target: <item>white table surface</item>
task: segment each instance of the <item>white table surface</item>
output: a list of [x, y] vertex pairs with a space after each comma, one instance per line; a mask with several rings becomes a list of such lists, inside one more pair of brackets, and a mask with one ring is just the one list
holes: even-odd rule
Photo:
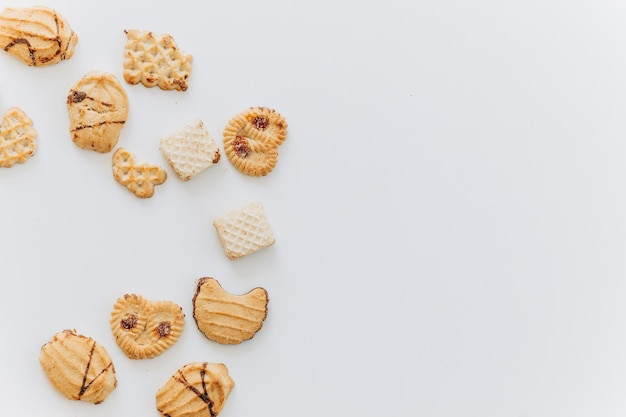
[[[104, 2], [42, 1], [65, 16], [80, 38], [72, 59], [50, 67], [29, 67], [6, 53], [0, 54], [0, 114], [17, 105], [31, 117], [39, 134], [37, 154], [25, 164], [0, 170], [0, 275], [2, 279], [0, 382], [3, 415], [88, 416], [158, 416], [153, 394], [179, 366], [194, 361], [225, 362], [236, 385], [220, 416], [443, 416], [484, 417], [623, 416], [626, 412], [626, 2], [613, 0], [247, 1], [110, 1]], [[119, 141], [142, 161], [159, 163], [170, 176], [150, 200], [139, 200], [112, 179], [110, 155], [81, 150], [71, 142], [65, 99], [72, 85], [91, 69], [112, 72], [121, 79], [125, 28], [172, 34], [180, 49], [193, 55], [192, 73], [186, 93], [125, 84], [131, 111]], [[237, 113], [257, 104], [274, 108], [285, 116], [290, 127], [275, 170], [261, 179], [242, 175], [225, 159], [187, 183], [178, 180], [158, 149], [158, 141], [198, 117], [221, 146], [223, 126]], [[68, 401], [51, 387], [38, 363], [39, 349], [53, 334], [68, 327], [94, 338], [108, 349], [117, 370], [118, 388], [100, 405]], [[155, 360], [128, 360], [115, 343], [107, 321], [116, 297], [134, 292], [151, 299], [170, 299], [184, 307], [187, 327], [176, 345]], [[241, 293], [262, 285], [270, 294], [269, 314], [261, 331], [251, 340], [236, 346], [223, 346], [206, 339], [195, 327], [190, 306], [197, 278], [215, 276], [229, 292]], [[262, 201], [277, 239], [274, 246], [238, 261], [227, 260], [211, 222], [215, 217], [253, 200]], [[30, 6], [30, 2], [16, 0], [3, 5]]]

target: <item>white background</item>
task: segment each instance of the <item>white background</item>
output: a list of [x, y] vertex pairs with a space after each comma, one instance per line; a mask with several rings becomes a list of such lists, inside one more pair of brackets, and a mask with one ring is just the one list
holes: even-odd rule
[[[105, 2], [45, 1], [65, 16], [80, 38], [72, 59], [50, 67], [31, 68], [6, 53], [0, 54], [0, 114], [17, 105], [31, 117], [39, 134], [37, 154], [26, 163], [0, 171], [0, 272], [2, 279], [0, 385], [3, 415], [90, 416], [158, 416], [153, 395], [177, 368], [191, 361], [224, 362], [236, 384], [221, 416], [499, 416], [520, 417], [624, 416], [626, 405], [626, 2], [615, 0], [241, 1], [177, 2], [109, 0]], [[81, 150], [71, 142], [65, 100], [71, 86], [90, 70], [108, 71], [121, 78], [125, 28], [172, 34], [180, 49], [194, 56], [188, 92], [175, 92], [124, 84], [130, 100], [130, 113], [119, 142], [140, 160], [161, 164], [170, 176], [151, 199], [141, 201], [112, 179], [110, 155]], [[157, 147], [159, 140], [199, 117], [221, 147], [221, 134], [229, 119], [249, 106], [275, 107], [289, 122], [288, 138], [279, 149], [279, 165], [265, 178], [251, 178], [238, 173], [226, 158], [186, 184], [178, 180]], [[68, 401], [54, 390], [38, 365], [39, 349], [53, 334], [69, 327], [94, 338], [108, 349], [117, 370], [118, 388], [100, 405]], [[153, 360], [129, 361], [116, 345], [107, 322], [116, 297], [133, 292], [179, 303], [187, 314], [185, 331], [175, 346]], [[253, 339], [236, 346], [222, 346], [208, 340], [196, 329], [190, 306], [197, 278], [214, 276], [233, 294], [263, 285], [270, 294], [269, 314], [263, 328]], [[217, 216], [253, 200], [262, 201], [277, 239], [274, 246], [238, 261], [227, 260], [211, 222]], [[29, 6], [33, 3], [15, 0], [11, 6]]]

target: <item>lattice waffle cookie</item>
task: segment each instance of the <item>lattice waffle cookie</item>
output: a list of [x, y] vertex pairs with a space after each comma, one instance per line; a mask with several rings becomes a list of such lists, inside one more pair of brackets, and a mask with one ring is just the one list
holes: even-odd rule
[[129, 151], [124, 148], [118, 148], [114, 154], [112, 160], [112, 165], [113, 175], [116, 181], [125, 186], [138, 197], [143, 198], [148, 198], [153, 196], [154, 192], [154, 187], [165, 182], [167, 178], [167, 174], [165, 170], [156, 165], [142, 164], [136, 163], [134, 157]]
[[0, 167], [10, 168], [16, 163], [23, 163], [36, 152], [36, 141], [37, 133], [33, 127], [33, 121], [20, 109], [15, 107], [8, 110], [0, 124]]
[[220, 153], [219, 148], [199, 119], [186, 126], [178, 132], [168, 137], [164, 138], [160, 141], [160, 149], [171, 166], [181, 180], [187, 181], [211, 166], [219, 162], [220, 158]]
[[112, 311], [110, 322], [113, 334], [118, 345], [129, 358], [134, 359], [154, 358], [168, 349], [177, 341], [181, 334], [184, 326], [184, 315], [180, 306], [170, 301], [150, 301], [137, 294], [127, 294], [117, 300]]
[[215, 219], [213, 223], [228, 258], [234, 260], [253, 253], [269, 246], [275, 242], [275, 238], [261, 202], [254, 202]]
[[124, 70], [123, 75], [125, 80], [130, 84], [136, 84], [140, 82], [147, 87], [159, 86], [162, 90], [173, 90], [186, 91], [188, 87], [188, 79], [191, 69], [192, 55], [186, 54], [179, 50], [173, 38], [169, 34], [155, 35], [148, 31], [133, 30], [125, 30], [127, 37], [124, 54]]
[[71, 28], [67, 20], [54, 10], [43, 6], [20, 8], [7, 7], [0, 14], [0, 48], [31, 66], [42, 66], [54, 64], [72, 57], [78, 38]]
[[264, 176], [273, 170], [277, 163], [278, 152], [277, 148], [285, 140], [287, 133], [287, 124], [283, 116], [272, 109], [264, 107], [252, 107], [236, 116], [230, 120], [224, 131], [224, 147], [227, 157], [240, 172], [253, 176]]

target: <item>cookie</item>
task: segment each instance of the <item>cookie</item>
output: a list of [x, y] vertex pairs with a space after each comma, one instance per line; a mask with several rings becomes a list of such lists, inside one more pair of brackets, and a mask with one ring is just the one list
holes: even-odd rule
[[176, 133], [160, 140], [160, 149], [169, 163], [172, 167], [179, 178], [184, 181], [187, 181], [206, 169], [219, 162], [220, 158], [220, 153], [219, 148], [215, 142], [211, 137], [200, 120], [195, 120]]
[[103, 153], [111, 151], [117, 143], [122, 129], [128, 117], [129, 106], [127, 94], [117, 79], [113, 74], [97, 71], [93, 71], [87, 74], [72, 87], [66, 100], [70, 123], [69, 127], [73, 142], [79, 147]]
[[112, 165], [113, 175], [116, 181], [125, 186], [139, 198], [148, 198], [153, 196], [154, 192], [154, 187], [165, 182], [167, 178], [167, 174], [165, 170], [156, 165], [142, 164], [136, 163], [133, 155], [124, 148], [120, 148], [115, 151], [112, 160]]
[[49, 380], [56, 389], [67, 398], [71, 400], [78, 400], [98, 404], [105, 400], [116, 387], [117, 383], [114, 366], [110, 356], [104, 347], [89, 337], [77, 334], [75, 330], [65, 330], [58, 333], [47, 343], [41, 349], [39, 360], [42, 368]]
[[253, 253], [269, 246], [275, 242], [275, 238], [261, 202], [252, 202], [247, 205], [216, 218], [213, 223], [228, 258], [234, 260]]
[[277, 163], [278, 154], [277, 150], [279, 145], [285, 140], [287, 133], [287, 124], [283, 116], [272, 109], [264, 107], [253, 107], [239, 114], [231, 119], [224, 130], [223, 141], [225, 152], [229, 160], [240, 172], [252, 176], [264, 176], [273, 170]]
[[162, 90], [171, 90], [186, 91], [188, 87], [188, 79], [191, 69], [192, 55], [186, 54], [179, 50], [173, 38], [169, 34], [155, 35], [150, 31], [126, 30], [127, 40], [125, 45], [123, 67], [124, 67], [123, 76], [127, 83], [135, 85], [140, 82], [147, 87], [159, 86]]
[[185, 365], [178, 369], [156, 393], [156, 408], [165, 417], [216, 417], [221, 411], [230, 393], [234, 387], [234, 382], [229, 374], [228, 368], [223, 364], [203, 362], [194, 362]]
[[0, 46], [3, 50], [20, 59], [30, 66], [44, 66], [54, 64], [72, 57], [78, 37], [71, 28], [67, 20], [54, 10], [44, 6], [20, 8], [7, 7], [0, 14]]
[[17, 163], [23, 163], [35, 153], [37, 132], [33, 127], [33, 122], [21, 109], [14, 107], [7, 111], [0, 125], [0, 167], [10, 168]]
[[218, 281], [212, 278], [201, 278], [197, 284], [196, 292], [193, 298], [193, 315], [199, 330], [209, 339], [222, 344], [237, 344], [250, 339], [260, 330], [267, 315], [267, 307], [269, 300], [267, 291], [259, 287], [255, 288], [243, 295], [233, 295], [225, 291], [221, 286]]
[[139, 295], [127, 294], [118, 299], [113, 308], [110, 321], [112, 331], [116, 341], [123, 352], [131, 359], [139, 359], [154, 358], [168, 349], [177, 341], [181, 334], [184, 326], [184, 315], [180, 306], [170, 301], [149, 301]]

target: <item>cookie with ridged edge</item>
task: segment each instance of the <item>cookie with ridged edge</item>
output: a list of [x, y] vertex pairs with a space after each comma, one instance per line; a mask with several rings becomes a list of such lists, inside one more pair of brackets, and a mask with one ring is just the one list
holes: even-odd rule
[[266, 107], [252, 107], [231, 119], [225, 128], [223, 135], [224, 150], [229, 160], [240, 172], [252, 176], [264, 176], [273, 170], [277, 163], [278, 153], [277, 148], [285, 140], [287, 133], [287, 124], [283, 116], [274, 110]]
[[133, 294], [126, 294], [115, 302], [111, 315], [110, 323], [113, 334], [118, 345], [127, 356], [132, 359], [142, 359], [153, 358], [159, 355], [176, 343], [182, 333], [184, 325], [184, 314], [180, 306], [170, 301], [150, 301], [139, 295]]
[[233, 295], [224, 290], [215, 278], [206, 277], [198, 280], [195, 294], [192, 301], [193, 305], [193, 315], [199, 330], [209, 339], [222, 344], [238, 344], [253, 337], [260, 330], [267, 315], [267, 308], [269, 300], [268, 293], [264, 288], [258, 287], [242, 295]]
[[221, 412], [228, 397], [234, 386], [234, 381], [230, 376], [227, 366], [221, 363], [193, 362], [185, 365], [178, 369], [156, 393], [156, 408], [165, 417], [216, 417]]
[[50, 341], [42, 346], [39, 359], [40, 365], [51, 383], [62, 395], [71, 400], [78, 400], [97, 404], [103, 402], [116, 387], [117, 383], [114, 366], [110, 356], [104, 347], [91, 338], [77, 333], [76, 330], [64, 330], [54, 335]]
[[163, 90], [171, 90], [186, 91], [188, 87], [188, 80], [191, 70], [192, 55], [184, 53], [178, 48], [172, 36], [167, 34], [156, 35], [149, 31], [143, 31], [133, 29], [125, 31], [127, 38], [124, 51], [124, 59], [123, 63], [124, 69], [123, 76], [127, 83], [132, 84], [142, 83], [146, 87], [158, 86]]

